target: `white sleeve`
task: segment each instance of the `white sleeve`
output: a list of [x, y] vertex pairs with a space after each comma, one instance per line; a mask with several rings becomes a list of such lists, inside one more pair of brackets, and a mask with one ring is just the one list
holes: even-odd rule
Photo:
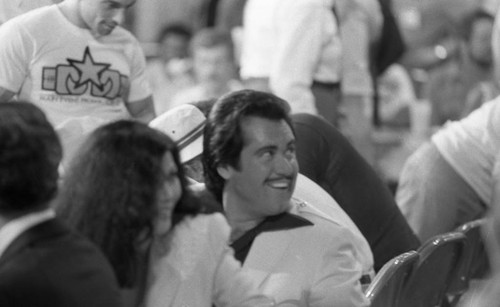
[[277, 42], [269, 80], [271, 90], [277, 95], [289, 102], [293, 113], [304, 112], [314, 114], [318, 114], [311, 89], [313, 79], [320, 55], [322, 46], [322, 40], [323, 26], [326, 18], [333, 18], [332, 12], [317, 4], [313, 4], [301, 1], [299, 4], [287, 4], [288, 9], [280, 14], [286, 14], [286, 17], [281, 18], [278, 26], [278, 30], [280, 34]]
[[128, 97], [128, 103], [132, 103], [138, 101], [140, 101], [152, 95], [152, 93], [149, 82], [147, 79], [145, 71], [146, 67], [146, 62], [144, 54], [138, 42], [135, 39], [133, 43], [133, 48], [131, 57], [131, 61], [130, 90]]
[[229, 236], [229, 226], [224, 217], [220, 214], [214, 214], [218, 218], [213, 220], [217, 222], [212, 224], [209, 231], [211, 243], [218, 252], [218, 264], [215, 271], [214, 284], [213, 303], [218, 307], [241, 307], [264, 306], [274, 306], [274, 301], [259, 292], [256, 285], [249, 277], [242, 268], [240, 262], [234, 258], [233, 251], [227, 244], [227, 240]]
[[18, 93], [29, 72], [29, 65], [33, 51], [33, 47], [32, 42], [27, 32], [21, 28], [19, 24], [10, 21], [0, 26], [0, 87], [1, 87], [15, 93]]
[[371, 44], [370, 31], [370, 26], [368, 23], [367, 17], [361, 9], [357, 9], [348, 13], [345, 18], [341, 23], [341, 40], [343, 48], [342, 59], [342, 92], [345, 94], [351, 94], [369, 96], [373, 95], [373, 87], [370, 70], [370, 48]]

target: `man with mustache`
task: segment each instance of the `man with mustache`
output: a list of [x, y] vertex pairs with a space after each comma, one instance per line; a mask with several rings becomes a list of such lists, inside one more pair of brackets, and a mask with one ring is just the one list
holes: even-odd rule
[[151, 120], [155, 115], [150, 90], [144, 74], [145, 58], [138, 42], [131, 33], [120, 27], [126, 9], [134, 4], [136, 0], [65, 0], [60, 3], [36, 9], [8, 21], [0, 26], [0, 99], [4, 101], [15, 98], [37, 104], [47, 115], [52, 124], [57, 127], [69, 120], [80, 119], [88, 116], [99, 119], [104, 123], [123, 118], [133, 117], [145, 121]]
[[205, 128], [203, 160], [207, 187], [223, 205], [226, 216], [231, 227], [231, 245], [235, 251], [235, 255], [258, 283], [262, 292], [275, 299], [277, 303], [289, 306], [367, 306], [368, 302], [362, 292], [361, 285], [368, 276], [362, 276], [362, 266], [356, 258], [351, 232], [336, 223], [326, 214], [302, 201], [292, 198], [298, 173], [298, 165], [295, 154], [295, 134], [288, 114], [289, 108], [287, 102], [271, 94], [249, 90], [243, 90], [223, 96], [213, 106]]

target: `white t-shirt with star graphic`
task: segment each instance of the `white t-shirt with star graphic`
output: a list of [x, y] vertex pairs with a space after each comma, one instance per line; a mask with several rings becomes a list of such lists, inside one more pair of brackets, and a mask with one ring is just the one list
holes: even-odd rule
[[35, 10], [10, 20], [0, 27], [0, 86], [17, 94], [17, 99], [34, 103], [43, 109], [52, 123], [56, 126], [69, 119], [89, 116], [108, 121], [130, 117], [124, 103], [138, 101], [152, 95], [144, 75], [145, 65], [145, 58], [138, 42], [129, 32], [120, 27], [115, 28], [111, 34], [97, 38], [93, 37], [89, 30], [80, 28], [69, 22], [56, 5], [52, 5]]

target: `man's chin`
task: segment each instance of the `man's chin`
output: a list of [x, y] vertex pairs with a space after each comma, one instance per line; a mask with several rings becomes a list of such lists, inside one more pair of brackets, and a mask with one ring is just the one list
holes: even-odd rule
[[98, 33], [99, 36], [105, 36], [111, 34], [116, 27], [113, 27], [105, 25], [101, 25], [98, 29], [97, 33]]

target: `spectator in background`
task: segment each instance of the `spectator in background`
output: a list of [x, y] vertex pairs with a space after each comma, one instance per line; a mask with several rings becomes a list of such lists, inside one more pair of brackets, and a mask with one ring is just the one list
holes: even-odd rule
[[121, 306], [117, 281], [109, 264], [101, 252], [85, 238], [69, 229], [49, 206], [58, 190], [58, 166], [62, 156], [62, 149], [55, 131], [41, 110], [33, 104], [22, 102], [1, 102], [0, 104], [0, 302], [1, 307], [31, 306], [50, 307], [117, 307]]
[[133, 117], [147, 122], [156, 116], [149, 86], [144, 75], [145, 61], [144, 55], [138, 41], [127, 31], [120, 26], [126, 9], [136, 2], [132, 0], [118, 0], [111, 2], [103, 0], [65, 0], [59, 4], [43, 7], [9, 20], [0, 27], [0, 98], [5, 101], [15, 96], [19, 99], [34, 102], [43, 109], [54, 126], [58, 126], [68, 119], [91, 116], [103, 119], [108, 122], [116, 119]]
[[478, 6], [480, 1], [474, 0], [425, 0], [416, 2], [404, 0], [392, 0], [398, 14], [402, 32], [408, 48], [402, 59], [402, 63], [409, 69], [418, 68], [427, 70], [431, 69], [438, 64], [445, 58], [454, 54], [458, 45], [460, 24], [466, 16], [473, 12]]
[[157, 57], [148, 61], [146, 69], [146, 74], [153, 91], [156, 114], [161, 114], [172, 107], [172, 98], [181, 90], [193, 85], [192, 64], [189, 46], [192, 35], [191, 31], [186, 25], [179, 23], [167, 24], [161, 31], [157, 39], [158, 47]]
[[83, 234], [87, 236], [102, 249], [112, 265], [121, 287], [124, 306], [143, 306], [150, 307], [173, 306], [252, 306], [272, 306], [272, 301], [260, 294], [248, 276], [244, 274], [228, 245], [229, 227], [221, 214], [206, 215], [201, 213], [197, 202], [193, 202], [185, 181], [176, 146], [168, 136], [139, 122], [122, 120], [100, 127], [90, 136], [67, 173], [56, 208], [64, 218]]
[[407, 70], [400, 64], [391, 64], [383, 74], [379, 76], [377, 83], [379, 99], [379, 115], [381, 125], [387, 127], [395, 127], [410, 128], [410, 107], [417, 99], [413, 84], [410, 76]]
[[499, 21], [493, 21], [492, 16], [479, 10], [470, 21], [472, 23], [468, 29], [467, 36], [468, 40], [467, 49], [472, 60], [476, 62], [486, 70], [490, 72], [489, 77], [475, 85], [468, 93], [464, 108], [461, 115], [466, 116], [485, 102], [490, 101], [500, 94], [499, 76], [495, 76], [495, 67], [500, 67], [500, 61], [497, 43], [498, 33], [493, 34], [494, 28], [500, 28], [496, 23]]
[[424, 0], [420, 1], [398, 0], [392, 0], [404, 38], [408, 48], [403, 57], [401, 62], [409, 71], [415, 82], [417, 97], [427, 99], [428, 94], [424, 87], [429, 82], [427, 74], [434, 74], [434, 70], [439, 70], [440, 63], [453, 57], [458, 51], [461, 39], [462, 22], [476, 10], [483, 10], [489, 14], [495, 15], [500, 2], [496, 0]]
[[441, 130], [434, 134], [429, 142], [421, 146], [406, 162], [401, 174], [396, 195], [396, 201], [406, 219], [421, 241], [425, 241], [432, 236], [452, 230], [464, 223], [482, 217], [488, 209], [492, 207], [492, 196], [498, 192], [498, 177], [493, 176], [492, 172], [497, 168], [500, 161], [500, 97], [486, 103], [463, 119], [446, 124]]
[[194, 85], [179, 92], [173, 99], [172, 107], [189, 102], [213, 98], [217, 98], [229, 92], [242, 89], [242, 86], [238, 79], [237, 71], [234, 56], [234, 48], [230, 32], [225, 31], [212, 28], [207, 28], [199, 31], [193, 38], [191, 45], [191, 49], [193, 57], [193, 69], [196, 82]]
[[[206, 117], [211, 108], [214, 100], [208, 100], [192, 103], [188, 103], [177, 106], [159, 116], [150, 122], [150, 126], [168, 135], [177, 145], [179, 149], [180, 159], [185, 173], [187, 177], [198, 182], [204, 182], [203, 175], [203, 168], [201, 160], [201, 156], [203, 151], [203, 132], [206, 122]], [[199, 106], [207, 106], [206, 110], [202, 110]]]
[[241, 76], [246, 87], [264, 91], [269, 91], [289, 102], [291, 109], [293, 113], [302, 112], [321, 115], [334, 125], [338, 124], [339, 115], [342, 50], [338, 25], [338, 21], [332, 9], [335, 1], [313, 0], [248, 0], [244, 11], [241, 68]]
[[482, 10], [478, 10], [473, 12], [465, 18], [462, 24], [463, 31], [460, 32], [457, 48], [455, 54], [451, 54], [430, 74], [427, 86], [428, 96], [432, 106], [432, 123], [435, 125], [441, 125], [450, 120], [456, 120], [462, 117], [465, 109], [469, 109], [468, 113], [473, 107], [466, 106], [468, 93], [477, 85], [483, 82], [492, 80], [493, 67], [492, 62], [492, 32], [494, 21], [494, 16]]

